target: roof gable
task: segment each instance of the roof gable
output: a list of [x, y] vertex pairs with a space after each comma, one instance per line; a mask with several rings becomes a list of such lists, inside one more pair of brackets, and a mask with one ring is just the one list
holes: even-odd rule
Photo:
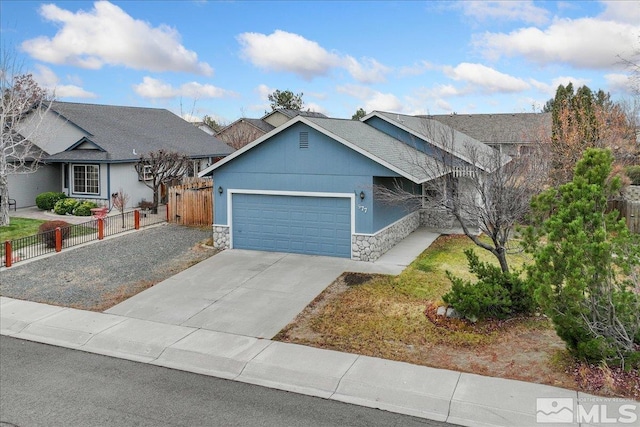
[[[498, 153], [494, 149], [462, 132], [458, 131], [451, 127], [438, 121], [422, 116], [412, 116], [386, 112], [374, 111], [361, 119], [365, 124], [370, 120], [373, 124], [377, 118], [393, 126], [454, 156], [485, 171], [490, 172], [496, 167], [495, 157]], [[505, 164], [510, 161], [510, 157], [502, 155], [501, 164]]]
[[[199, 176], [205, 176], [210, 174], [216, 169], [249, 151], [255, 147], [266, 142], [279, 133], [298, 123], [301, 123], [323, 134], [394, 172], [416, 183], [422, 183], [437, 176], [428, 171], [444, 170], [436, 166], [433, 158], [362, 122], [344, 119], [316, 118], [298, 116], [286, 123], [213, 165], [201, 172]], [[421, 167], [425, 164], [433, 164], [433, 168]]]
[[292, 109], [278, 108], [264, 115], [261, 119], [265, 122], [275, 127], [280, 126], [289, 120], [295, 117], [299, 116], [308, 117], [327, 118], [327, 116], [321, 113], [309, 111], [297, 110]]
[[[86, 132], [91, 142], [106, 152], [104, 160], [115, 161], [136, 161], [141, 154], [162, 149], [184, 153], [190, 157], [196, 158], [224, 156], [234, 152], [232, 148], [186, 121], [165, 109], [160, 109], [60, 102], [52, 102], [51, 110], [70, 123]], [[62, 152], [51, 158], [60, 160], [66, 156]]]

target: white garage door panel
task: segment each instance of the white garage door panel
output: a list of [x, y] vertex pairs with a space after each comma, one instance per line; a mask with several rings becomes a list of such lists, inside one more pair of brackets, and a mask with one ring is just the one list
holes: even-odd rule
[[249, 194], [232, 194], [232, 227], [234, 248], [334, 256], [351, 258], [351, 200], [347, 198], [291, 196]]

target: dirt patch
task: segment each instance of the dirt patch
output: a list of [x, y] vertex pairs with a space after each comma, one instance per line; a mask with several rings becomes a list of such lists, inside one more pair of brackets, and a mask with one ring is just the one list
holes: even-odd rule
[[354, 286], [366, 283], [378, 276], [379, 275], [364, 273], [347, 272], [342, 275], [342, 281], [348, 286]]
[[[425, 366], [544, 384], [608, 396], [618, 396], [640, 399], [640, 384], [636, 373], [616, 377], [616, 372], [599, 372], [578, 368], [566, 352], [564, 343], [556, 334], [549, 320], [543, 316], [519, 318], [504, 321], [473, 324], [459, 320], [433, 321], [435, 307], [426, 302], [418, 303], [408, 300], [380, 302], [378, 309], [386, 317], [397, 315], [409, 319], [403, 325], [402, 338], [396, 339], [401, 333], [393, 330], [394, 321], [388, 322], [390, 330], [376, 330], [376, 322], [367, 315], [360, 316], [362, 307], [353, 295], [354, 285], [364, 278], [347, 272], [328, 287], [298, 315], [296, 319], [276, 336], [276, 340], [406, 362]], [[361, 323], [371, 322], [374, 332], [365, 336], [362, 328], [353, 326], [354, 319]], [[599, 386], [590, 379], [601, 378]], [[368, 301], [368, 306], [374, 306], [376, 302]]]

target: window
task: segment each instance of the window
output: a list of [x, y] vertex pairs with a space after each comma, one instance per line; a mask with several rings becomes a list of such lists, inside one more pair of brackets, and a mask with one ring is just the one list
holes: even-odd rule
[[99, 181], [99, 165], [73, 165], [73, 193], [86, 194], [100, 194]]
[[146, 181], [150, 181], [153, 179], [152, 172], [152, 166], [150, 165], [144, 165], [143, 172], [143, 180]]
[[520, 155], [523, 156], [528, 156], [532, 154], [533, 154], [534, 151], [532, 147], [531, 146], [527, 146], [523, 145], [521, 146], [520, 147]]

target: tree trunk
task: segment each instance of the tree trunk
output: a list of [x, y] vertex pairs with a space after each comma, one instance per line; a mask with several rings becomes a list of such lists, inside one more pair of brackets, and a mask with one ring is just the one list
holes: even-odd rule
[[0, 206], [0, 226], [10, 225], [9, 206], [8, 181], [6, 174], [0, 172], [0, 197], [1, 201]]
[[153, 195], [153, 202], [152, 213], [154, 214], [158, 214], [159, 198], [160, 185], [159, 185], [154, 188]]
[[502, 248], [498, 248], [495, 254], [499, 262], [501, 269], [503, 273], [509, 273], [509, 269], [508, 262], [506, 256], [506, 251], [504, 247], [500, 247]]

